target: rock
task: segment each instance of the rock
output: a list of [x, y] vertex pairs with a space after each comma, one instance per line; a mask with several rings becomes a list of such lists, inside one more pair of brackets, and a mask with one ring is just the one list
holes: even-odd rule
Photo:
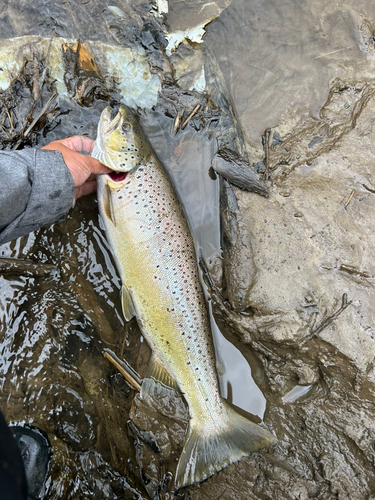
[[225, 179], [233, 185], [238, 187], [247, 191], [255, 192], [263, 196], [268, 197], [267, 187], [260, 181], [255, 173], [250, 166], [248, 161], [243, 157], [234, 151], [228, 148], [221, 148], [215, 155], [212, 162], [212, 168]]

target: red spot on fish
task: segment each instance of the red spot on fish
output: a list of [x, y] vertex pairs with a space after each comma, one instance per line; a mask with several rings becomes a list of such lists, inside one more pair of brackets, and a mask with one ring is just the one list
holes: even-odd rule
[[115, 182], [122, 182], [127, 176], [128, 172], [115, 172], [115, 171], [111, 173], [110, 172], [109, 177]]

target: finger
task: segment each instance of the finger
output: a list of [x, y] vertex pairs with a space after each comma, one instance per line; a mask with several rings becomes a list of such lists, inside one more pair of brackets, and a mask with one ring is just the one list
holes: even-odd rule
[[[95, 180], [96, 180], [96, 174], [91, 174], [87, 180], [87, 182], [89, 182]], [[110, 171], [105, 173], [111, 173], [112, 171], [113, 170], [108, 170]]]
[[[77, 155], [76, 159], [80, 158], [79, 159], [80, 163], [84, 167], [88, 174], [86, 175], [94, 175], [101, 174], [110, 173], [112, 170], [105, 166], [97, 160], [89, 156], [82, 154], [69, 146], [79, 147], [79, 140], [83, 137], [79, 136], [73, 137], [58, 141], [54, 141], [43, 147], [42, 149], [59, 150], [63, 155], [64, 160], [71, 171], [73, 176], [71, 161], [72, 161], [72, 154]], [[87, 139], [90, 141], [92, 139], [84, 138], [82, 139]], [[71, 139], [74, 141], [70, 143]]]
[[67, 147], [61, 143], [63, 142], [59, 140], [60, 141], [54, 141], [42, 147], [42, 149], [54, 150], [61, 151], [65, 149]]
[[94, 181], [88, 181], [78, 188], [76, 188], [75, 193], [75, 200], [79, 199], [81, 197], [92, 193], [96, 191], [97, 187], [97, 183], [94, 179]]
[[90, 144], [86, 143], [86, 141], [81, 141], [82, 137], [80, 136], [74, 136], [66, 139], [53, 141], [50, 143], [42, 147], [42, 149], [54, 150], [58, 150], [62, 152], [65, 150], [67, 150], [80, 153], [82, 151], [91, 153], [93, 148], [94, 143], [91, 139], [85, 138], [92, 142], [92, 149]]
[[95, 141], [87, 137], [83, 136], [74, 136], [58, 141], [70, 149], [74, 150], [73, 151], [90, 153], [91, 155], [94, 145]]

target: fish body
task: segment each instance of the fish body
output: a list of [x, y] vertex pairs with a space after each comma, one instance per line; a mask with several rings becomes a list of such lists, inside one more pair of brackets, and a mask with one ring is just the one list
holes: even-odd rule
[[128, 108], [122, 105], [115, 118], [111, 119], [111, 108], [106, 108], [101, 116], [93, 156], [118, 173], [98, 176], [98, 195], [99, 209], [123, 284], [122, 293], [123, 312], [127, 320], [135, 316], [142, 332], [153, 352], [141, 391], [151, 391], [152, 380], [158, 380], [168, 386], [178, 386], [188, 403], [190, 418], [187, 436], [177, 469], [175, 483], [177, 488], [203, 480], [227, 465], [272, 442], [274, 438], [268, 431], [254, 424], [234, 411], [220, 395], [209, 319], [203, 291], [200, 283], [194, 244], [181, 204], [163, 167], [151, 148], [136, 118]]

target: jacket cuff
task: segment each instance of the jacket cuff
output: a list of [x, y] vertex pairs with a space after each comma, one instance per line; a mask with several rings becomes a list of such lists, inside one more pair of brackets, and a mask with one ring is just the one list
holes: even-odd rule
[[22, 155], [29, 166], [29, 179], [31, 182], [31, 190], [25, 210], [6, 226], [0, 234], [0, 244], [4, 243], [28, 233], [32, 232], [41, 227], [62, 221], [66, 216], [73, 202], [75, 188], [72, 176], [63, 159], [61, 152], [48, 150], [36, 149], [28, 149], [22, 151]]

